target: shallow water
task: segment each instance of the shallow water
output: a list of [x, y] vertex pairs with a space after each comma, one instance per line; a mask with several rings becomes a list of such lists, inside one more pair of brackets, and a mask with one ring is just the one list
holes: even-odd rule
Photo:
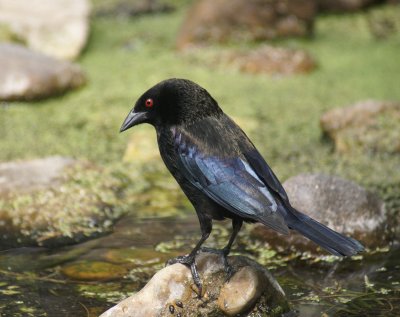
[[[78, 245], [52, 250], [41, 248], [25, 248], [11, 249], [0, 253], [0, 308], [1, 316], [97, 316], [115, 303], [139, 290], [154, 273], [163, 266], [168, 258], [190, 251], [200, 234], [197, 217], [193, 214], [185, 217], [139, 219], [132, 215], [125, 217], [118, 222], [113, 233]], [[248, 226], [240, 233], [234, 253], [242, 254], [256, 259], [270, 269], [285, 291], [293, 308], [301, 317], [330, 316], [400, 316], [400, 247], [394, 246], [351, 259], [339, 260], [334, 257], [312, 257], [305, 253], [278, 254], [260, 241], [249, 239]], [[229, 234], [229, 222], [216, 226], [207, 244], [214, 247], [224, 245]]]

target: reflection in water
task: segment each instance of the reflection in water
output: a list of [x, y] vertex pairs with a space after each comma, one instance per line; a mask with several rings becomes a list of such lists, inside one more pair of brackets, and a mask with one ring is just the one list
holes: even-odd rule
[[[0, 252], [0, 305], [2, 314], [8, 316], [97, 316], [116, 302], [140, 289], [153, 274], [164, 265], [165, 261], [169, 258], [189, 251], [200, 235], [198, 221], [194, 213], [187, 217], [138, 219], [133, 216], [126, 216], [118, 222], [112, 234], [77, 245], [55, 250], [40, 248], [20, 248]], [[281, 255], [267, 249], [263, 242], [249, 240], [245, 229], [239, 236], [236, 252], [256, 259], [271, 269], [284, 289], [295, 309], [299, 310], [301, 316], [307, 317], [320, 316], [324, 311], [329, 316], [400, 316], [400, 247], [395, 247], [352, 259], [338, 260], [331, 257], [308, 257], [301, 253]], [[207, 243], [212, 247], [224, 245], [229, 234], [230, 226], [227, 222], [225, 225], [217, 225], [214, 233]]]

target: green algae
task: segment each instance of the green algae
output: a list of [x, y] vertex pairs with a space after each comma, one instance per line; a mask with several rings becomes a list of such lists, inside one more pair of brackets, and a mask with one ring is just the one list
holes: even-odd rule
[[75, 280], [90, 281], [100, 281], [117, 279], [123, 277], [127, 272], [125, 267], [105, 262], [97, 261], [78, 261], [63, 266], [61, 269], [62, 274], [70, 278]]

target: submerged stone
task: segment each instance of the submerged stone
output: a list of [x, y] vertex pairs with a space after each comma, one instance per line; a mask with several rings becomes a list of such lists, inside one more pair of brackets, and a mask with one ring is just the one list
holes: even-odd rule
[[61, 273], [70, 278], [75, 280], [92, 281], [97, 281], [110, 280], [117, 279], [123, 277], [127, 273], [127, 269], [122, 266], [100, 261], [79, 261], [62, 266]]
[[157, 272], [143, 289], [134, 295], [124, 300], [101, 315], [101, 317], [168, 316], [210, 316], [235, 315], [244, 313], [274, 311], [284, 312], [290, 310], [283, 291], [277, 282], [267, 270], [252, 260], [239, 256], [229, 257], [229, 262], [235, 271], [229, 282], [226, 282], [226, 275], [221, 257], [214, 254], [200, 253], [196, 259], [198, 269], [203, 285], [202, 299], [198, 297], [197, 288], [193, 283], [191, 272], [189, 268], [180, 264], [171, 265]]
[[165, 262], [168, 258], [169, 254], [158, 252], [148, 248], [138, 248], [134, 249], [128, 248], [122, 249], [113, 249], [109, 250], [104, 254], [104, 258], [108, 261], [114, 263], [130, 263], [138, 265], [152, 264], [157, 263]]

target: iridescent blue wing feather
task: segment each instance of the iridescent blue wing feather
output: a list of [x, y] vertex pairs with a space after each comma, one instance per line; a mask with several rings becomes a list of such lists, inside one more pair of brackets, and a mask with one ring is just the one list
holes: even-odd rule
[[261, 222], [270, 227], [282, 233], [288, 233], [288, 228], [281, 214], [278, 209], [282, 208], [280, 204], [274, 197], [266, 186], [244, 157], [236, 156], [229, 157], [229, 156], [222, 157], [208, 153], [202, 149], [193, 139], [187, 137], [183, 134], [178, 132], [175, 139], [175, 147], [178, 153], [180, 160], [179, 164], [183, 173], [187, 180], [213, 200], [229, 211], [241, 217]]

